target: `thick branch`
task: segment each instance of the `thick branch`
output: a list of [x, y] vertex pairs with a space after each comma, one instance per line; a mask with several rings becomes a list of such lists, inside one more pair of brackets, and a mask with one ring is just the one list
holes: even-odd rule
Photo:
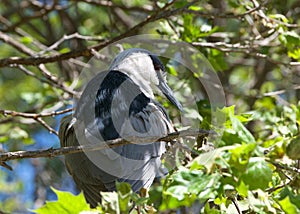
[[[124, 139], [116, 139], [114, 140], [107, 141], [105, 145], [86, 145], [76, 146], [57, 148], [50, 148], [45, 150], [29, 151], [24, 151], [8, 152], [0, 154], [0, 165], [4, 165], [6, 161], [18, 159], [47, 157], [49, 158], [61, 155], [72, 154], [82, 152], [94, 151], [99, 150], [116, 147], [129, 144], [132, 142], [129, 142]], [[170, 142], [181, 137], [193, 136], [195, 137], [200, 136], [204, 136], [213, 135], [216, 133], [212, 131], [202, 130], [186, 130], [172, 133], [167, 136], [158, 139], [156, 142], [164, 141], [166, 142]]]

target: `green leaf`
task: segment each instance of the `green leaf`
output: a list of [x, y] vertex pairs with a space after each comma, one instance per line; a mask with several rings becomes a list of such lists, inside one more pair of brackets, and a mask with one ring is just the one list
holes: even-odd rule
[[223, 121], [223, 118], [226, 118], [226, 120], [224, 124], [221, 125], [224, 125], [226, 129], [231, 129], [232, 127], [231, 120], [230, 122], [229, 116], [230, 114], [234, 114], [234, 110], [235, 106], [233, 104], [232, 106], [221, 108], [223, 109], [217, 109], [216, 113], [216, 117], [219, 118], [221, 118]]
[[272, 171], [270, 167], [266, 161], [262, 158], [257, 157], [254, 157], [250, 158], [248, 166], [246, 171], [241, 178], [243, 182], [247, 185], [248, 185], [250, 190], [261, 189], [263, 190], [267, 188], [272, 178]]
[[183, 23], [184, 31], [182, 32], [182, 36], [184, 41], [189, 42], [196, 41], [199, 37], [203, 36], [201, 34], [200, 23], [195, 22], [194, 18], [192, 14], [184, 14], [183, 17]]
[[25, 36], [20, 39], [21, 43], [25, 44], [29, 44], [33, 42], [33, 39], [34, 38]]
[[[152, 187], [150, 189], [149, 193], [149, 197], [148, 204], [152, 204], [154, 207], [158, 208], [159, 206], [162, 202], [162, 198], [163, 186], [161, 185], [152, 185]], [[164, 182], [164, 181], [165, 180], [161, 181]]]
[[39, 214], [54, 214], [61, 213], [59, 214], [79, 213], [82, 211], [89, 211], [90, 209], [89, 205], [87, 204], [83, 195], [83, 192], [78, 195], [74, 195], [69, 192], [60, 191], [53, 188], [51, 188], [55, 193], [57, 195], [58, 199], [57, 201], [46, 201], [46, 204], [40, 208], [32, 211]]
[[286, 154], [292, 159], [296, 160], [300, 159], [300, 136], [295, 137], [297, 138], [292, 139], [290, 143], [288, 145], [286, 149]]
[[[222, 52], [218, 50], [213, 49], [209, 51], [211, 52], [210, 53], [208, 57], [209, 62], [210, 62], [216, 71], [223, 71], [227, 69], [228, 69], [228, 64], [226, 60], [225, 59], [225, 54]], [[211, 32], [217, 30], [215, 27]]]
[[288, 31], [284, 33], [284, 35], [286, 38], [288, 43], [294, 43], [292, 44], [299, 45], [300, 43], [300, 37], [298, 33], [294, 31]]
[[217, 194], [216, 189], [218, 189], [220, 184], [219, 180], [222, 175], [216, 174], [210, 175], [206, 174], [202, 171], [198, 170], [189, 170], [182, 168], [174, 174], [169, 178], [171, 181], [163, 193], [163, 198], [162, 203], [160, 207], [161, 210], [169, 209], [173, 209], [177, 208], [181, 206], [191, 206], [193, 202], [197, 199], [204, 201], [209, 198], [214, 198]]
[[222, 118], [222, 122], [225, 129], [222, 136], [222, 144], [228, 145], [239, 144], [243, 142], [248, 143], [252, 143], [256, 142], [252, 134], [246, 128], [243, 124], [242, 122], [247, 122], [251, 120], [252, 120], [252, 115], [249, 114], [235, 115], [235, 106], [228, 106], [230, 107], [225, 107], [221, 109], [217, 109], [216, 114], [216, 118]]
[[233, 129], [235, 130], [242, 141], [246, 143], [254, 143], [255, 141], [255, 140], [253, 136], [250, 132], [250, 131], [246, 129], [246, 128], [235, 115], [231, 114], [229, 114]]
[[[286, 186], [286, 187], [282, 189], [282, 190], [279, 194], [279, 201], [284, 201], [281, 204], [281, 206], [287, 207], [292, 205], [286, 205], [290, 203], [291, 203], [295, 205], [299, 211], [300, 207], [300, 195], [296, 194], [296, 195], [294, 194], [292, 189], [290, 187]], [[286, 197], [290, 199], [287, 201]], [[284, 203], [285, 202], [287, 203]]]
[[202, 7], [194, 5], [191, 5], [191, 7], [190, 5], [188, 9], [195, 11], [199, 11], [203, 9]]
[[131, 203], [130, 202], [131, 197], [132, 193], [131, 187], [129, 183], [122, 182], [122, 183], [117, 182], [116, 185], [117, 192], [118, 194], [118, 198], [120, 209], [121, 212], [125, 212], [127, 213], [129, 211]]
[[70, 48], [66, 47], [67, 48], [63, 48], [58, 51], [63, 54], [63, 53], [67, 53], [70, 52]]
[[169, 69], [169, 73], [174, 76], [178, 76], [178, 74], [176, 70], [173, 66], [168, 64], [167, 67]]
[[276, 105], [276, 101], [274, 97], [264, 97], [261, 99], [256, 100], [255, 105], [254, 103], [254, 108], [264, 110], [274, 110], [274, 109]]
[[269, 17], [275, 19], [277, 19], [284, 22], [284, 23], [288, 23], [288, 19], [286, 18], [287, 17], [282, 14], [270, 14]]
[[217, 158], [221, 157], [222, 153], [227, 150], [231, 150], [237, 147], [237, 145], [232, 145], [234, 146], [227, 146], [221, 147], [205, 153], [201, 154], [192, 161], [187, 166], [191, 168], [191, 170], [200, 169], [203, 167], [201, 166], [205, 166], [209, 173], [210, 172], [211, 172], [215, 163], [216, 158]]
[[300, 208], [299, 210], [296, 205], [291, 202], [289, 197], [287, 195], [285, 198], [279, 201], [279, 203], [281, 207], [286, 214], [297, 214], [300, 212]]
[[231, 166], [233, 168], [237, 170], [241, 173], [243, 173], [244, 172], [246, 168], [253, 151], [256, 147], [256, 144], [254, 143], [250, 144], [244, 144], [231, 150], [230, 149], [231, 156], [229, 162], [229, 163]]
[[247, 185], [242, 181], [240, 183], [236, 188], [236, 189], [238, 192], [240, 196], [247, 197], [248, 195], [248, 190], [249, 190]]
[[283, 45], [284, 45], [290, 50], [294, 49], [295, 47], [300, 45], [300, 38], [299, 34], [294, 31], [286, 31], [288, 32], [284, 32], [280, 35], [279, 39], [280, 38], [281, 43], [283, 43]]
[[296, 60], [300, 60], [300, 48], [295, 48], [297, 49], [293, 49], [289, 51], [288, 52], [288, 56]]
[[0, 143], [3, 143], [9, 140], [9, 136], [5, 135], [6, 136], [0, 136]]

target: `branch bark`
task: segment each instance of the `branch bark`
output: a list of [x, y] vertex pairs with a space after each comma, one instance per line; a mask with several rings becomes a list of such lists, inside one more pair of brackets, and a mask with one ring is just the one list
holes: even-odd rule
[[[94, 151], [126, 145], [133, 143], [123, 139], [119, 138], [114, 140], [106, 141], [106, 145], [91, 145], [91, 144], [76, 146], [57, 148], [51, 148], [43, 150], [29, 151], [24, 151], [8, 152], [0, 154], [0, 165], [7, 168], [8, 165], [4, 162], [11, 160], [21, 159], [28, 158], [36, 158], [45, 157], [50, 158], [62, 155], [72, 154], [76, 153]], [[213, 135], [217, 134], [213, 131], [207, 130], [203, 130], [190, 130], [178, 131], [170, 134], [164, 137], [159, 138], [156, 142], [162, 142], [160, 141], [170, 142], [176, 139], [183, 137], [194, 136], [192, 137], [203, 136]]]
[[19, 112], [10, 110], [6, 110], [0, 109], [0, 114], [2, 114], [6, 116], [9, 115], [14, 117], [17, 116], [26, 118], [30, 118], [34, 119], [42, 117], [51, 117], [70, 112], [74, 109], [71, 108], [67, 108], [67, 109], [59, 111], [43, 113], [31, 113]]

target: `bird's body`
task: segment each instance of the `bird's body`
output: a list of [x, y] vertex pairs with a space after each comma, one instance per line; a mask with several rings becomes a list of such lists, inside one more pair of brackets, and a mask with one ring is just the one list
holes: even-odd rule
[[[119, 54], [112, 63], [108, 71], [102, 72], [90, 81], [82, 94], [73, 117], [69, 115], [62, 119], [59, 133], [61, 146], [72, 146], [90, 143], [103, 144], [108, 140], [123, 138], [135, 141], [146, 138], [157, 139], [174, 131], [169, 118], [163, 106], [154, 100], [154, 88], [159, 89], [180, 109], [182, 108], [169, 89], [162, 74], [164, 67], [157, 57], [142, 49], [130, 49]], [[83, 192], [88, 203], [94, 208], [100, 200], [100, 191], [115, 191], [115, 181], [131, 183], [133, 191], [137, 192], [142, 188], [149, 188], [155, 178], [163, 176], [168, 172], [161, 166], [161, 157], [165, 150], [165, 142], [140, 143], [140, 142], [97, 151], [65, 155], [66, 167], [77, 185]]]

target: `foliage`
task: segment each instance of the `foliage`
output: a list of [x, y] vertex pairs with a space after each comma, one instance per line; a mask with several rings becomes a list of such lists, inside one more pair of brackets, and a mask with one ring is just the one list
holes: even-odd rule
[[39, 214], [46, 213], [78, 213], [82, 211], [89, 210], [89, 206], [85, 201], [83, 194], [83, 193], [78, 194], [80, 195], [75, 196], [72, 194], [68, 192], [59, 191], [54, 189], [52, 189], [56, 194], [58, 198], [57, 202], [50, 202], [52, 201], [47, 202], [44, 206], [34, 211], [37, 213], [41, 213]]
[[[209, 152], [201, 153], [185, 166], [181, 166], [176, 170], [171, 173], [162, 181], [162, 185], [154, 185], [151, 189], [148, 197], [142, 197], [132, 191], [128, 183], [118, 183], [116, 192], [108, 193], [102, 192], [102, 202], [96, 210], [90, 210], [96, 213], [127, 213], [134, 204], [146, 213], [169, 210], [175, 210], [185, 206], [189, 207], [196, 204], [200, 206], [207, 203], [204, 208], [204, 212], [221, 212], [228, 213], [234, 208], [231, 208], [234, 200], [241, 211], [252, 211], [262, 213], [274, 213], [283, 211], [287, 213], [298, 213], [300, 208], [299, 203], [300, 199], [298, 194], [299, 186], [299, 174], [288, 170], [283, 170], [272, 165], [272, 160], [276, 160], [279, 158], [270, 155], [266, 155], [265, 149], [270, 149], [269, 145], [259, 143], [245, 127], [242, 122], [253, 120], [240, 115], [235, 115], [233, 106], [218, 110], [226, 115], [226, 127], [219, 147]], [[73, 209], [73, 205], [63, 200], [68, 200], [69, 196], [58, 195], [58, 202], [47, 202], [45, 206], [36, 211], [43, 214], [46, 208], [56, 212], [60, 211], [61, 207], [60, 204], [67, 206], [66, 210]], [[288, 180], [282, 176], [289, 176], [294, 178], [293, 184], [285, 185]], [[84, 209], [80, 209], [76, 211], [77, 213], [87, 211], [85, 206]], [[81, 194], [77, 196], [71, 196], [82, 200], [83, 196]], [[290, 141], [294, 141], [293, 136]], [[57, 194], [62, 194], [55, 190]], [[262, 121], [267, 118], [261, 118]]]
[[[10, 172], [2, 167], [0, 177], [0, 212], [22, 212], [39, 207], [35, 212], [42, 213], [73, 212], [80, 213], [128, 213], [135, 204], [132, 213], [174, 212], [184, 206], [203, 207], [201, 213], [231, 213], [235, 212], [256, 213], [300, 213], [300, 178], [299, 174], [300, 134], [299, 70], [300, 62], [300, 3], [295, 0], [281, 1], [277, 0], [263, 1], [250, 0], [242, 1], [234, 0], [176, 1], [150, 1], [146, 0], [126, 1], [121, 0], [109, 1], [80, 0], [76, 1], [16, 1], [2, 0], [0, 4], [0, 97], [0, 151], [11, 151], [45, 149], [58, 146], [58, 139], [55, 135], [61, 115], [67, 112], [54, 113], [71, 106], [77, 90], [76, 86], [80, 73], [94, 54], [93, 50], [100, 50], [115, 38], [121, 39], [131, 35], [146, 33], [159, 35], [173, 42], [186, 42], [201, 52], [207, 59], [220, 78], [226, 97], [227, 107], [210, 102], [208, 94], [196, 80], [203, 76], [202, 65], [194, 65], [200, 72], [194, 73], [186, 69], [181, 69], [168, 59], [162, 59], [169, 74], [168, 80], [180, 101], [184, 103], [194, 95], [198, 111], [187, 105], [186, 111], [189, 118], [196, 118], [200, 120], [199, 128], [215, 130], [218, 134], [215, 138], [199, 139], [193, 146], [193, 153], [186, 155], [160, 184], [154, 184], [146, 197], [133, 193], [128, 184], [117, 184], [117, 192], [102, 193], [103, 200], [97, 209], [90, 209], [85, 202], [82, 194], [74, 195], [68, 192], [53, 190], [58, 198], [57, 202], [48, 202], [41, 208], [41, 202], [54, 197], [48, 186], [75, 192], [60, 158], [13, 161], [6, 162], [15, 170]], [[167, 109], [176, 126], [182, 128], [179, 114], [170, 104], [159, 99]], [[28, 166], [35, 169], [30, 179], [24, 175], [29, 172]], [[110, 59], [98, 56], [106, 64]], [[215, 149], [202, 149], [208, 145], [213, 145]], [[226, 119], [215, 122], [217, 116]]]

